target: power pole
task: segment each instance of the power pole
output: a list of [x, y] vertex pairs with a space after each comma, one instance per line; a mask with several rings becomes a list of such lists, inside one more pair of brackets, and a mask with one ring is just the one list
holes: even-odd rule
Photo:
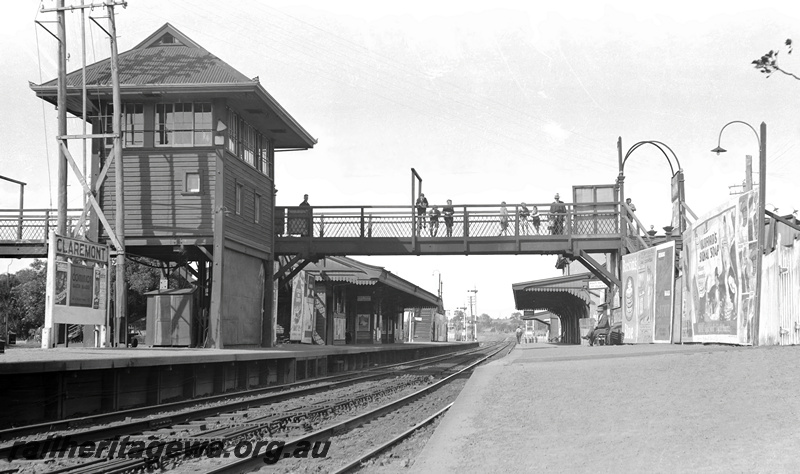
[[753, 189], [752, 170], [752, 155], [746, 155], [746, 168], [745, 179], [742, 184], [732, 185], [729, 186], [729, 195], [737, 195], [745, 193]]
[[472, 339], [473, 341], [477, 341], [477, 334], [476, 311], [477, 307], [476, 302], [478, 289], [474, 288], [467, 291], [473, 294], [469, 296], [470, 311], [471, 315], [472, 325], [470, 330]]
[[125, 280], [125, 240], [124, 217], [124, 172], [121, 133], [121, 114], [122, 110], [118, 64], [118, 53], [114, 9], [114, 2], [107, 4], [109, 19], [109, 33], [111, 49], [111, 71], [113, 95], [113, 147], [116, 161], [115, 166], [115, 229], [119, 243], [116, 254], [115, 310], [118, 332], [115, 333], [115, 342], [120, 342], [120, 335], [122, 335], [122, 343], [127, 346], [127, 294]]
[[[115, 314], [117, 321], [115, 336], [118, 343], [122, 331], [125, 335], [122, 342], [127, 342], [127, 324], [121, 328], [122, 322], [127, 323], [127, 302], [125, 284], [124, 211], [124, 178], [121, 133], [122, 107], [118, 71], [118, 55], [114, 14], [114, 5], [128, 5], [124, 0], [108, 0], [100, 4], [86, 4], [82, 1], [80, 6], [65, 6], [65, 0], [58, 0], [56, 8], [52, 9], [41, 8], [42, 13], [57, 12], [57, 37], [59, 44], [59, 61], [57, 97], [59, 158], [58, 165], [58, 216], [56, 232], [67, 237], [67, 165], [71, 166], [82, 186], [85, 194], [107, 231], [116, 251], [116, 281]], [[65, 10], [70, 10], [91, 8], [107, 6], [109, 17], [109, 31], [105, 31], [110, 38], [111, 48], [111, 69], [113, 101], [113, 134], [86, 134], [71, 136], [67, 134], [67, 83]], [[104, 139], [112, 136], [114, 141], [113, 156], [115, 160], [115, 227], [111, 227], [105, 217], [99, 204], [95, 198], [85, 175], [75, 163], [68, 149], [68, 138], [99, 138]], [[83, 122], [88, 119], [84, 111]], [[90, 15], [92, 20], [102, 28]]]
[[[67, 136], [67, 118], [66, 65], [66, 47], [65, 6], [64, 0], [58, 0], [57, 7], [58, 62], [58, 81], [57, 98], [58, 120], [57, 132], [59, 136]], [[65, 151], [59, 145], [58, 150], [57, 199], [57, 234], [66, 235], [67, 207], [67, 183], [68, 179], [67, 170], [68, 163]]]

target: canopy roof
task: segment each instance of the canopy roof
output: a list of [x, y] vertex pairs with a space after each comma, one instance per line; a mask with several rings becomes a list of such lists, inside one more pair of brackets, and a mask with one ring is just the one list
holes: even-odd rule
[[577, 307], [586, 307], [591, 301], [589, 291], [589, 281], [596, 278], [590, 273], [578, 274], [513, 284], [512, 289], [514, 295], [516, 310], [548, 310], [557, 315], [564, 315], [568, 309], [573, 309]]
[[369, 265], [346, 257], [329, 256], [307, 266], [305, 270], [315, 276], [317, 281], [343, 282], [355, 285], [382, 285], [395, 291], [402, 305], [406, 307], [431, 307], [442, 308], [442, 300], [435, 295], [393, 274], [382, 267]]

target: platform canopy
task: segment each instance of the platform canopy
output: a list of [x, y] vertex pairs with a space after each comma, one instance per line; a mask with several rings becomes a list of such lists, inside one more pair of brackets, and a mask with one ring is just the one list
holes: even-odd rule
[[598, 279], [590, 273], [583, 273], [575, 275], [571, 275], [513, 284], [512, 288], [514, 295], [516, 310], [547, 310], [561, 318], [565, 336], [564, 342], [577, 342], [579, 337], [578, 330], [578, 320], [588, 316], [588, 309], [591, 302], [589, 283]]
[[513, 284], [512, 289], [514, 293], [515, 305], [518, 310], [549, 310], [559, 315], [559, 309], [576, 305], [583, 307], [591, 302], [589, 291], [589, 280], [597, 279], [590, 273], [584, 273], [576, 275], [571, 275], [527, 282]]
[[375, 285], [385, 290], [390, 290], [399, 300], [400, 304], [406, 307], [433, 307], [441, 309], [442, 305], [440, 298], [433, 294], [399, 277], [382, 267], [369, 265], [346, 257], [332, 257], [321, 258], [318, 262], [309, 264], [305, 270], [315, 276], [317, 281], [339, 282], [362, 286], [368, 286]]

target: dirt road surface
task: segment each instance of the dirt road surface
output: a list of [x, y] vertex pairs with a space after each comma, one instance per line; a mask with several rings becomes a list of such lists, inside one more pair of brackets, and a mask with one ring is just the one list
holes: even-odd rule
[[737, 347], [713, 345], [655, 345], [598, 347], [531, 344], [517, 346], [508, 357], [478, 369], [412, 466], [411, 472], [504, 472], [800, 472], [800, 347]]

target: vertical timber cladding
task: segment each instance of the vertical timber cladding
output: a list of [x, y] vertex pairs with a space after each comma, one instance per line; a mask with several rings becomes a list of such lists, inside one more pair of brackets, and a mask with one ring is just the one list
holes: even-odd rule
[[223, 347], [234, 345], [261, 345], [261, 340], [263, 314], [270, 314], [264, 307], [263, 287], [264, 288], [266, 262], [259, 258], [225, 248], [223, 258], [222, 294], [220, 303], [221, 311], [221, 326], [220, 331]]
[[272, 249], [271, 239], [273, 222], [271, 213], [273, 194], [271, 180], [250, 165], [232, 156], [226, 151], [222, 160], [224, 171], [222, 175], [222, 204], [224, 247], [222, 258], [222, 289], [220, 293], [219, 308], [221, 346], [262, 345], [262, 324], [272, 324], [271, 301], [264, 299], [265, 281], [272, 281], [272, 269], [267, 266]]

